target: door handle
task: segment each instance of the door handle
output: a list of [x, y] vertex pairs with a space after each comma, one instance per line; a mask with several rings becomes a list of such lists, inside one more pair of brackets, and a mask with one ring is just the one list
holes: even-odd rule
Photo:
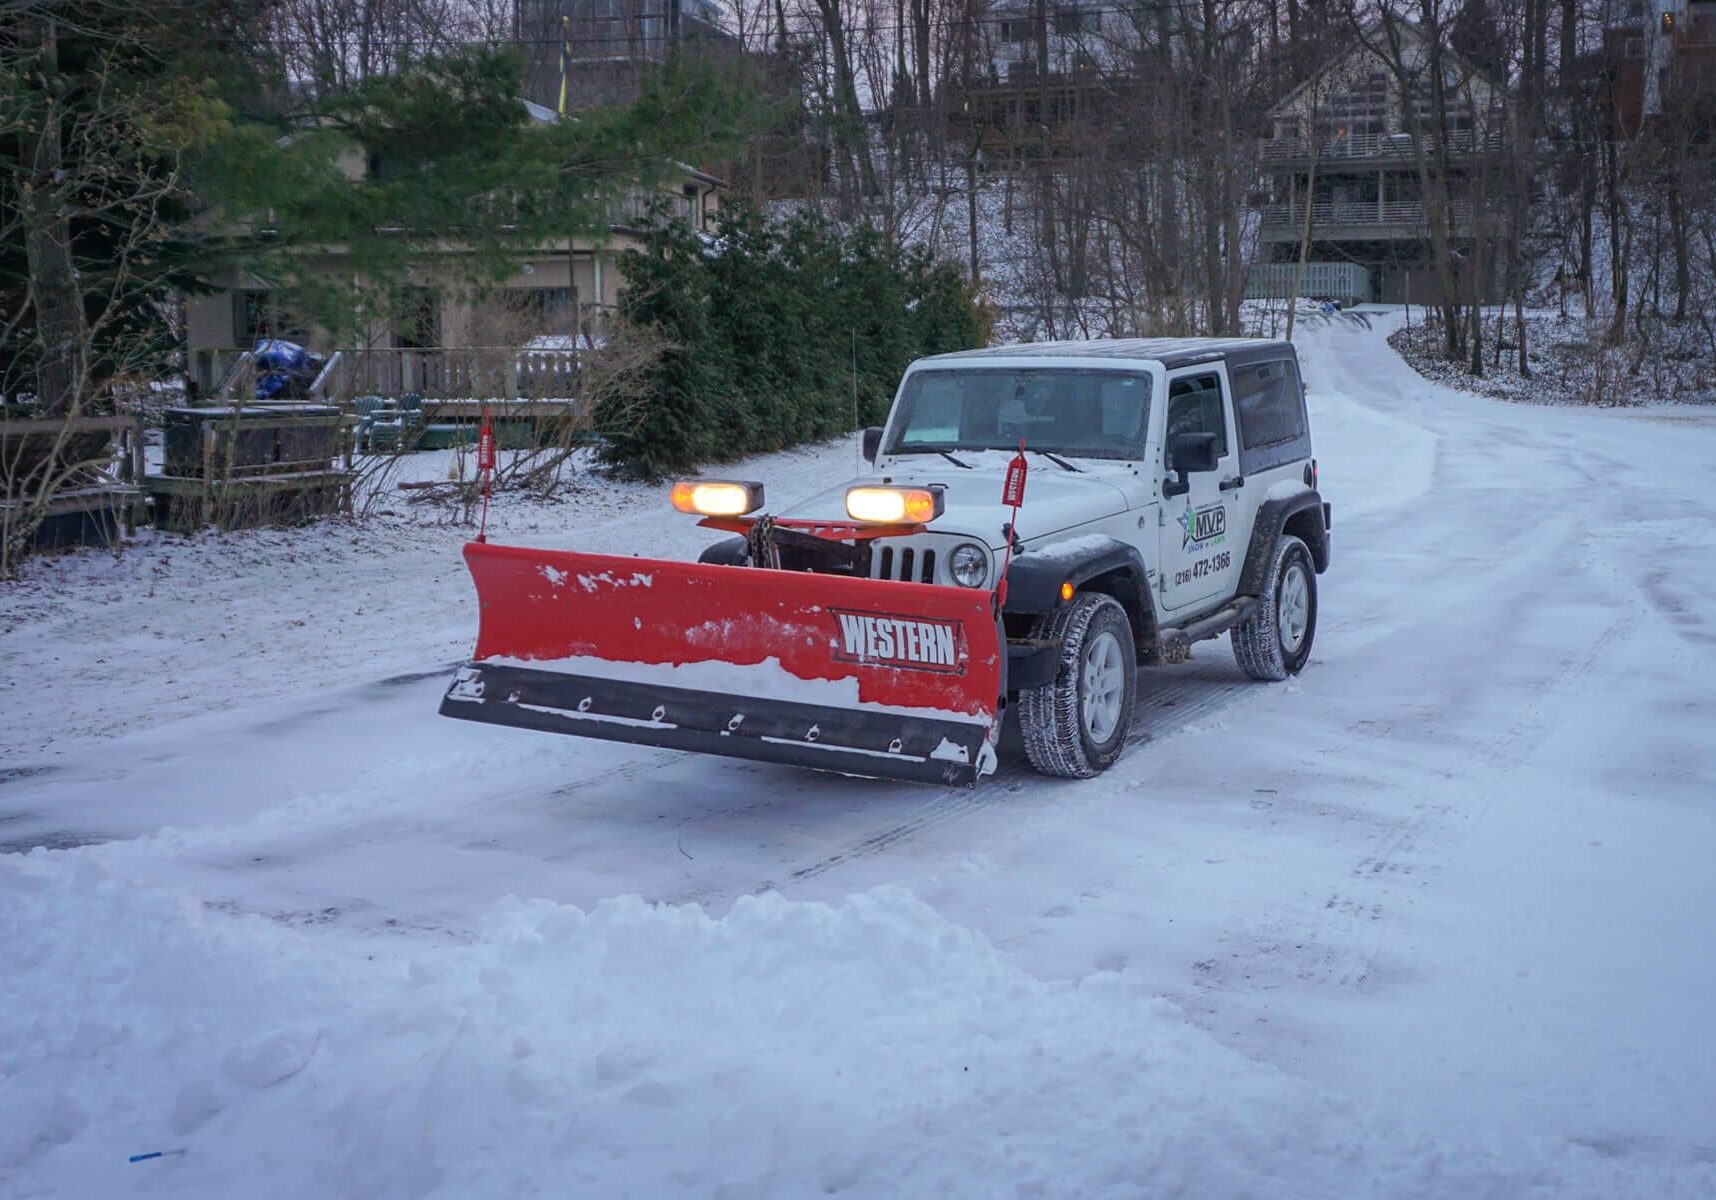
[[1225, 492], [1243, 487], [1245, 481], [1244, 477], [1240, 475], [1221, 481], [1219, 485], [1219, 490]]

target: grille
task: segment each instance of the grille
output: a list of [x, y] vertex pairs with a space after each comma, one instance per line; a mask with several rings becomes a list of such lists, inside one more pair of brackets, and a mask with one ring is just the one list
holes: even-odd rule
[[919, 550], [912, 547], [904, 547], [897, 552], [893, 546], [884, 545], [878, 551], [873, 572], [873, 578], [902, 581], [931, 583], [935, 581], [935, 551], [927, 548]]

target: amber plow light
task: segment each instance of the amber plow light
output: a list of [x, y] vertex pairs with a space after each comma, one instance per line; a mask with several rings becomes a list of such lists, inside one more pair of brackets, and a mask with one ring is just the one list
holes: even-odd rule
[[939, 488], [854, 487], [846, 492], [846, 507], [849, 516], [855, 521], [885, 524], [924, 524], [941, 515], [943, 508], [943, 494]]
[[669, 497], [673, 507], [680, 512], [706, 516], [740, 516], [754, 511], [762, 506], [764, 501], [764, 489], [762, 483], [733, 481], [678, 481], [673, 486]]

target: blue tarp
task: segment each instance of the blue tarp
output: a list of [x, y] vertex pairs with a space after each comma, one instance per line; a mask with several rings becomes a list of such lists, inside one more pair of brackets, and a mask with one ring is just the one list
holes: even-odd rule
[[257, 374], [254, 396], [258, 399], [271, 399], [286, 395], [311, 382], [322, 366], [321, 360], [297, 344], [281, 339], [259, 339], [252, 350]]

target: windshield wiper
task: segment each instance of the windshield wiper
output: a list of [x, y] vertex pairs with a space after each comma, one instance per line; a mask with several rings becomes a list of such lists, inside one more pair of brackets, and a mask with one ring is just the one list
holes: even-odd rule
[[913, 448], [902, 448], [889, 452], [896, 456], [927, 453], [937, 453], [955, 465], [965, 469], [975, 469], [971, 464], [960, 459], [945, 449], [930, 447], [917, 447]]
[[1028, 448], [1029, 452], [1044, 456], [1070, 472], [1083, 473], [1085, 469], [1075, 465], [1058, 455], [1048, 451], [1034, 448]]

